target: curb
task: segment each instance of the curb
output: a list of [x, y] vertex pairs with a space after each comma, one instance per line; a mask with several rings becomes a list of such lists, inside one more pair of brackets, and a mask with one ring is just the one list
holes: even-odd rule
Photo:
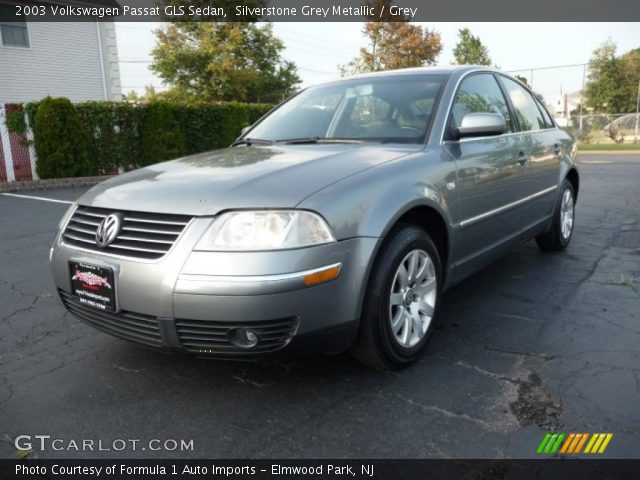
[[94, 185], [112, 177], [114, 175], [106, 175], [102, 176], [81, 177], [71, 178], [66, 178], [38, 180], [8, 182], [0, 182], [0, 193], [4, 193], [24, 191], [28, 191], [46, 189], [65, 188], [69, 188]]

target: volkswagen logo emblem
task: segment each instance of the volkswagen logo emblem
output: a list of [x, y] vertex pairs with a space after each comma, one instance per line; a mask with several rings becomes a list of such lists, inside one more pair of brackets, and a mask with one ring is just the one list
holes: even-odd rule
[[122, 222], [121, 215], [114, 213], [109, 215], [101, 221], [96, 232], [95, 238], [97, 246], [103, 248], [111, 244], [116, 238], [120, 230]]

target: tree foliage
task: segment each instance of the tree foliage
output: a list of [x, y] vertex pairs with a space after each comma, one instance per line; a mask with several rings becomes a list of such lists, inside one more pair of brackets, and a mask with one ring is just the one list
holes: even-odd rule
[[632, 50], [622, 55], [617, 56], [617, 48], [613, 40], [609, 39], [593, 52], [589, 65], [589, 72], [584, 94], [586, 106], [592, 108], [598, 113], [624, 113], [635, 112], [640, 78], [640, 48]]
[[[442, 49], [441, 37], [439, 33], [410, 23], [408, 18], [400, 15], [392, 15], [388, 13], [379, 22], [380, 18], [372, 19], [364, 25], [363, 32], [369, 40], [369, 45], [360, 49], [360, 55], [344, 65], [340, 66], [341, 74], [346, 75], [376, 71], [433, 65]], [[386, 12], [390, 12], [391, 0], [378, 0], [368, 4], [374, 7], [376, 12], [384, 6]]]
[[464, 28], [458, 30], [458, 42], [453, 51], [456, 64], [466, 64], [490, 66], [492, 63], [487, 47], [482, 43], [479, 37], [473, 35], [468, 28]]
[[275, 102], [293, 93], [300, 81], [294, 64], [282, 58], [283, 42], [274, 35], [270, 24], [259, 26], [254, 23], [212, 22], [173, 22], [156, 30], [156, 45], [152, 52], [154, 60], [151, 69], [171, 87], [166, 97], [178, 100], [264, 102]]

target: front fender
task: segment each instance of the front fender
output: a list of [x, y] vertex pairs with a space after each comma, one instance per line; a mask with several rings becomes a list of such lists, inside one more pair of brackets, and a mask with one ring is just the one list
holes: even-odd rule
[[[327, 187], [302, 201], [297, 207], [319, 212], [328, 221], [338, 240], [343, 240], [356, 237], [372, 237], [378, 239], [366, 269], [366, 280], [385, 237], [404, 214], [417, 207], [427, 207], [438, 213], [443, 220], [448, 231], [448, 253], [452, 251], [452, 227], [453, 223], [449, 209], [449, 191], [446, 185], [455, 181], [455, 164], [451, 161], [444, 160], [439, 155], [426, 151], [422, 151], [385, 164], [347, 178]], [[365, 294], [366, 281], [362, 283], [361, 296]]]

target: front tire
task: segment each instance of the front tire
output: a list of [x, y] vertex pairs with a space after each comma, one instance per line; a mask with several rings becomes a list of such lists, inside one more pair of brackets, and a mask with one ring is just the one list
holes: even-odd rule
[[575, 194], [573, 186], [569, 181], [565, 179], [562, 186], [562, 193], [558, 204], [554, 213], [552, 226], [549, 231], [535, 238], [536, 243], [542, 250], [549, 251], [562, 251], [569, 245], [573, 231], [575, 215]]
[[368, 285], [357, 339], [351, 352], [360, 362], [370, 367], [387, 370], [399, 369], [416, 361], [423, 352], [430, 337], [437, 317], [442, 289], [442, 267], [438, 252], [432, 240], [424, 230], [413, 225], [402, 224], [392, 231], [383, 245], [375, 261]]

